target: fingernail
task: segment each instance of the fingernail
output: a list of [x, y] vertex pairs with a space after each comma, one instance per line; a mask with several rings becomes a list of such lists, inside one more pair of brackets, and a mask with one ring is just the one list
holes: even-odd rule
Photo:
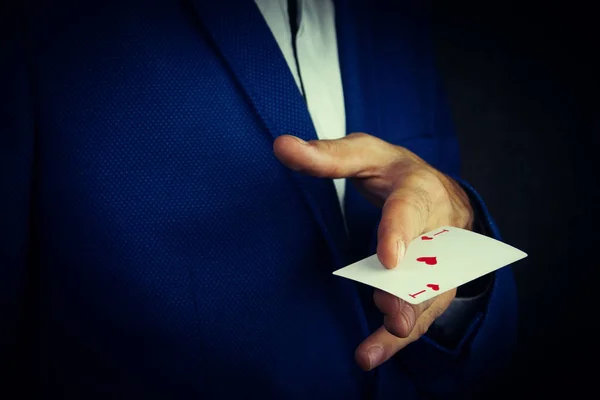
[[406, 303], [405, 302], [404, 306], [401, 311], [401, 315], [405, 322], [407, 326], [408, 332], [409, 333], [412, 331], [415, 323], [416, 317], [415, 312], [413, 308], [410, 304]]
[[369, 369], [371, 369], [375, 367], [381, 363], [384, 355], [384, 351], [382, 347], [380, 346], [373, 346], [368, 349], [367, 353], [369, 360]]
[[397, 264], [398, 266], [404, 257], [405, 253], [405, 246], [403, 242], [403, 241], [400, 240], [396, 243], [398, 243], [398, 255]]

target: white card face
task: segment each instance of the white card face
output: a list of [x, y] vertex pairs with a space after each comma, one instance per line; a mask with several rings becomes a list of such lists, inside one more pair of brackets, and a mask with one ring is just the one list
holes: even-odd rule
[[389, 270], [382, 265], [376, 255], [371, 256], [334, 272], [333, 274], [366, 284], [392, 294], [412, 304], [418, 304], [528, 256], [524, 252], [492, 238], [459, 228], [444, 226], [416, 238], [408, 246], [404, 258], [396, 268]]

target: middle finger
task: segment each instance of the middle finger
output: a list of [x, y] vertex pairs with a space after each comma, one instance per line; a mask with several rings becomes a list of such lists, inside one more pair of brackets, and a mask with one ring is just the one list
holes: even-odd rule
[[432, 303], [435, 299], [431, 299], [417, 305], [413, 305], [389, 293], [376, 289], [373, 295], [375, 304], [384, 315], [384, 326], [390, 333], [398, 337], [403, 338], [408, 337], [414, 328], [416, 322], [419, 317]]

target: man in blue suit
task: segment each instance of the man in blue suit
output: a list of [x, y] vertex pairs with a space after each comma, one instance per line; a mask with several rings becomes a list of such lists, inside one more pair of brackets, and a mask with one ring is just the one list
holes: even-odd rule
[[321, 398], [372, 399], [465, 398], [490, 384], [506, 362], [515, 338], [515, 289], [510, 270], [504, 269], [414, 307], [388, 294], [332, 276], [332, 271], [376, 252], [387, 269], [400, 264], [408, 243], [420, 233], [445, 224], [472, 229], [497, 238], [499, 234], [478, 194], [459, 178], [458, 146], [433, 59], [427, 12], [418, 1], [220, 1], [182, 0], [87, 2], [63, 0], [16, 6], [3, 14], [2, 107], [0, 113], [0, 309], [2, 317], [0, 360], [8, 383], [25, 382], [43, 398]]

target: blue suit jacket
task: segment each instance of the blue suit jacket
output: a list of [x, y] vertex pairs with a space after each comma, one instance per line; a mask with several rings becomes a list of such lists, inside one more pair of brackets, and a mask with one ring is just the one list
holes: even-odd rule
[[[369, 289], [330, 274], [336, 269], [367, 255], [380, 213], [348, 185], [345, 208], [351, 238], [347, 238], [332, 181], [295, 174], [280, 164], [272, 154], [273, 138], [285, 133], [316, 140], [310, 116], [279, 49], [253, 1], [228, 2], [189, 0], [81, 2], [63, 0], [34, 3], [23, 9], [4, 14], [1, 82], [0, 133], [0, 360], [13, 374], [11, 379], [23, 378], [49, 398], [245, 398], [252, 395], [267, 398], [413, 399], [437, 395], [446, 397], [496, 374], [514, 340], [516, 315], [514, 283], [509, 268], [498, 271], [487, 303], [456, 348], [445, 348], [426, 337], [400, 352], [394, 359], [373, 372], [363, 373], [354, 362], [354, 348], [383, 321], [373, 306]], [[337, 2], [336, 16], [348, 131], [364, 131], [408, 148], [445, 173], [459, 175], [458, 145], [435, 71], [426, 12], [406, 2]], [[476, 192], [463, 183], [491, 233], [499, 235]]]

